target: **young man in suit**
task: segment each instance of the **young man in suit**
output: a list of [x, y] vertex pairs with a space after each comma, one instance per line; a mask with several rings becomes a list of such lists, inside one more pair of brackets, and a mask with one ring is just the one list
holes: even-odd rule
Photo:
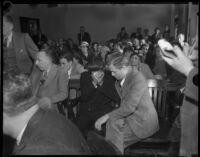
[[36, 66], [33, 71], [31, 75], [31, 79], [32, 87], [34, 93], [36, 97], [40, 98], [44, 105], [45, 104], [49, 104], [49, 107], [55, 110], [57, 110], [57, 108], [54, 104], [64, 100], [67, 98], [68, 94], [68, 80], [69, 82], [68, 75], [66, 78], [66, 74], [64, 70], [58, 65], [56, 65], [56, 58], [54, 50], [55, 49], [50, 48], [44, 49], [43, 49], [37, 53]]
[[4, 46], [3, 44], [4, 62], [4, 69], [8, 69], [13, 68], [11, 69], [21, 73], [28, 74], [28, 76], [31, 72], [33, 67], [33, 62], [36, 58], [36, 53], [37, 55], [38, 50], [37, 46], [36, 46], [28, 34], [21, 33], [17, 33], [13, 31], [14, 25], [12, 18], [8, 15], [4, 15], [6, 16], [3, 16], [3, 40]]
[[82, 66], [82, 65], [74, 61], [73, 55], [69, 52], [65, 53], [67, 52], [63, 52], [60, 56], [59, 59], [61, 66], [68, 75], [69, 79], [80, 79], [81, 72], [82, 73], [87, 70]]
[[4, 80], [3, 89], [3, 133], [8, 135], [17, 140], [14, 148], [13, 155], [91, 155], [90, 151], [86, 141], [77, 128], [72, 122], [66, 119], [59, 114], [49, 110], [45, 110], [41, 109], [36, 99], [32, 93], [30, 80], [26, 75], [20, 74], [4, 73], [3, 82]]
[[159, 130], [159, 125], [157, 113], [155, 109], [154, 105], [149, 94], [148, 88], [144, 76], [136, 69], [132, 69], [129, 59], [120, 54], [113, 54], [110, 61], [109, 68], [112, 74], [119, 82], [116, 82], [116, 88], [121, 98], [120, 107], [105, 115], [100, 118], [96, 121], [95, 126], [98, 130], [101, 130], [101, 126], [107, 121], [106, 132], [106, 139], [113, 143], [120, 151], [123, 155], [124, 149], [128, 146], [152, 135]]

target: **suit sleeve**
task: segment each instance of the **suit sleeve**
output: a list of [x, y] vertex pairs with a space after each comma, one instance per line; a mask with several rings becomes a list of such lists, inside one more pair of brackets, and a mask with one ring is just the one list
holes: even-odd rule
[[186, 97], [188, 97], [193, 100], [197, 102], [198, 102], [198, 70], [197, 68], [193, 68], [190, 72], [187, 78], [186, 83], [185, 91], [184, 93]]
[[128, 92], [126, 93], [128, 93], [121, 101], [120, 106], [119, 108], [115, 110], [110, 113], [109, 112], [109, 116], [112, 120], [116, 120], [129, 116], [131, 114], [133, 114], [139, 104], [140, 101], [142, 96], [143, 96], [144, 92], [147, 88], [146, 89], [145, 79], [140, 75], [138, 76], [140, 77], [136, 76], [137, 78], [135, 78], [134, 82], [131, 86]]
[[61, 101], [62, 101], [68, 97], [68, 84], [69, 80], [67, 75], [66, 77], [67, 74], [63, 71], [65, 70], [61, 70], [59, 71], [60, 73], [57, 84], [58, 86], [58, 90], [57, 94], [53, 95], [51, 98], [51, 102], [54, 103]]
[[25, 45], [28, 52], [31, 57], [31, 58], [35, 60], [36, 59], [36, 55], [39, 50], [38, 48], [28, 34], [26, 32], [25, 36], [24, 41], [25, 39]]
[[147, 74], [148, 78], [146, 79], [155, 79], [155, 77], [148, 65], [145, 64], [145, 70]]
[[81, 74], [80, 80], [81, 96], [81, 101], [83, 102], [87, 102], [92, 96], [96, 89], [92, 83], [92, 81], [90, 77], [90, 74], [87, 72], [85, 72]]

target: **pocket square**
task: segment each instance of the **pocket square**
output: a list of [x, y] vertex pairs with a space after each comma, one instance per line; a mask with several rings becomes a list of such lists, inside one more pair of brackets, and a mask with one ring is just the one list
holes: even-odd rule
[[23, 51], [23, 49], [21, 49], [17, 52], [22, 53]]

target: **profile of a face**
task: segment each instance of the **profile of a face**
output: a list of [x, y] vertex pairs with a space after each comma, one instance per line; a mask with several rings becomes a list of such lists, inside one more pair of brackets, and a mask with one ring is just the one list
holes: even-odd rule
[[68, 72], [72, 66], [72, 61], [67, 61], [67, 59], [65, 58], [61, 58], [60, 60], [60, 64], [62, 68], [63, 68], [65, 72]]
[[3, 36], [7, 36], [11, 33], [13, 28], [13, 24], [12, 24], [9, 22], [7, 20], [4, 16], [3, 18]]
[[140, 62], [139, 57], [138, 55], [133, 55], [132, 57], [131, 55], [131, 60], [132, 66], [137, 66], [139, 63]]
[[118, 80], [122, 80], [125, 76], [123, 69], [123, 68], [120, 69], [116, 68], [112, 63], [109, 67], [109, 69], [111, 72], [112, 76], [116, 78]]
[[83, 55], [87, 56], [88, 54], [88, 50], [87, 46], [81, 46], [81, 49], [80, 47], [82, 54], [83, 52]]

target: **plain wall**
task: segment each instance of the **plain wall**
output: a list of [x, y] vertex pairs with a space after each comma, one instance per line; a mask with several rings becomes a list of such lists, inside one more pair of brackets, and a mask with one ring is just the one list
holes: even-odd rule
[[14, 4], [9, 14], [14, 17], [16, 31], [20, 31], [19, 16], [25, 17], [40, 18], [40, 26], [42, 31], [48, 38], [52, 39], [56, 39], [60, 37], [67, 38], [71, 37], [77, 43], [77, 34], [81, 25], [85, 26], [86, 30], [91, 34], [92, 41], [104, 42], [112, 38], [116, 38], [117, 33], [119, 32], [122, 26], [125, 26], [127, 31], [129, 35], [136, 30], [137, 27], [147, 28], [150, 30], [150, 34], [152, 34], [155, 27], [160, 27], [162, 31], [165, 25], [171, 23], [171, 4], [126, 4], [122, 5], [118, 4], [70, 4], [61, 5], [60, 7], [48, 8], [46, 4], [41, 4], [34, 8], [33, 8], [26, 4]]

